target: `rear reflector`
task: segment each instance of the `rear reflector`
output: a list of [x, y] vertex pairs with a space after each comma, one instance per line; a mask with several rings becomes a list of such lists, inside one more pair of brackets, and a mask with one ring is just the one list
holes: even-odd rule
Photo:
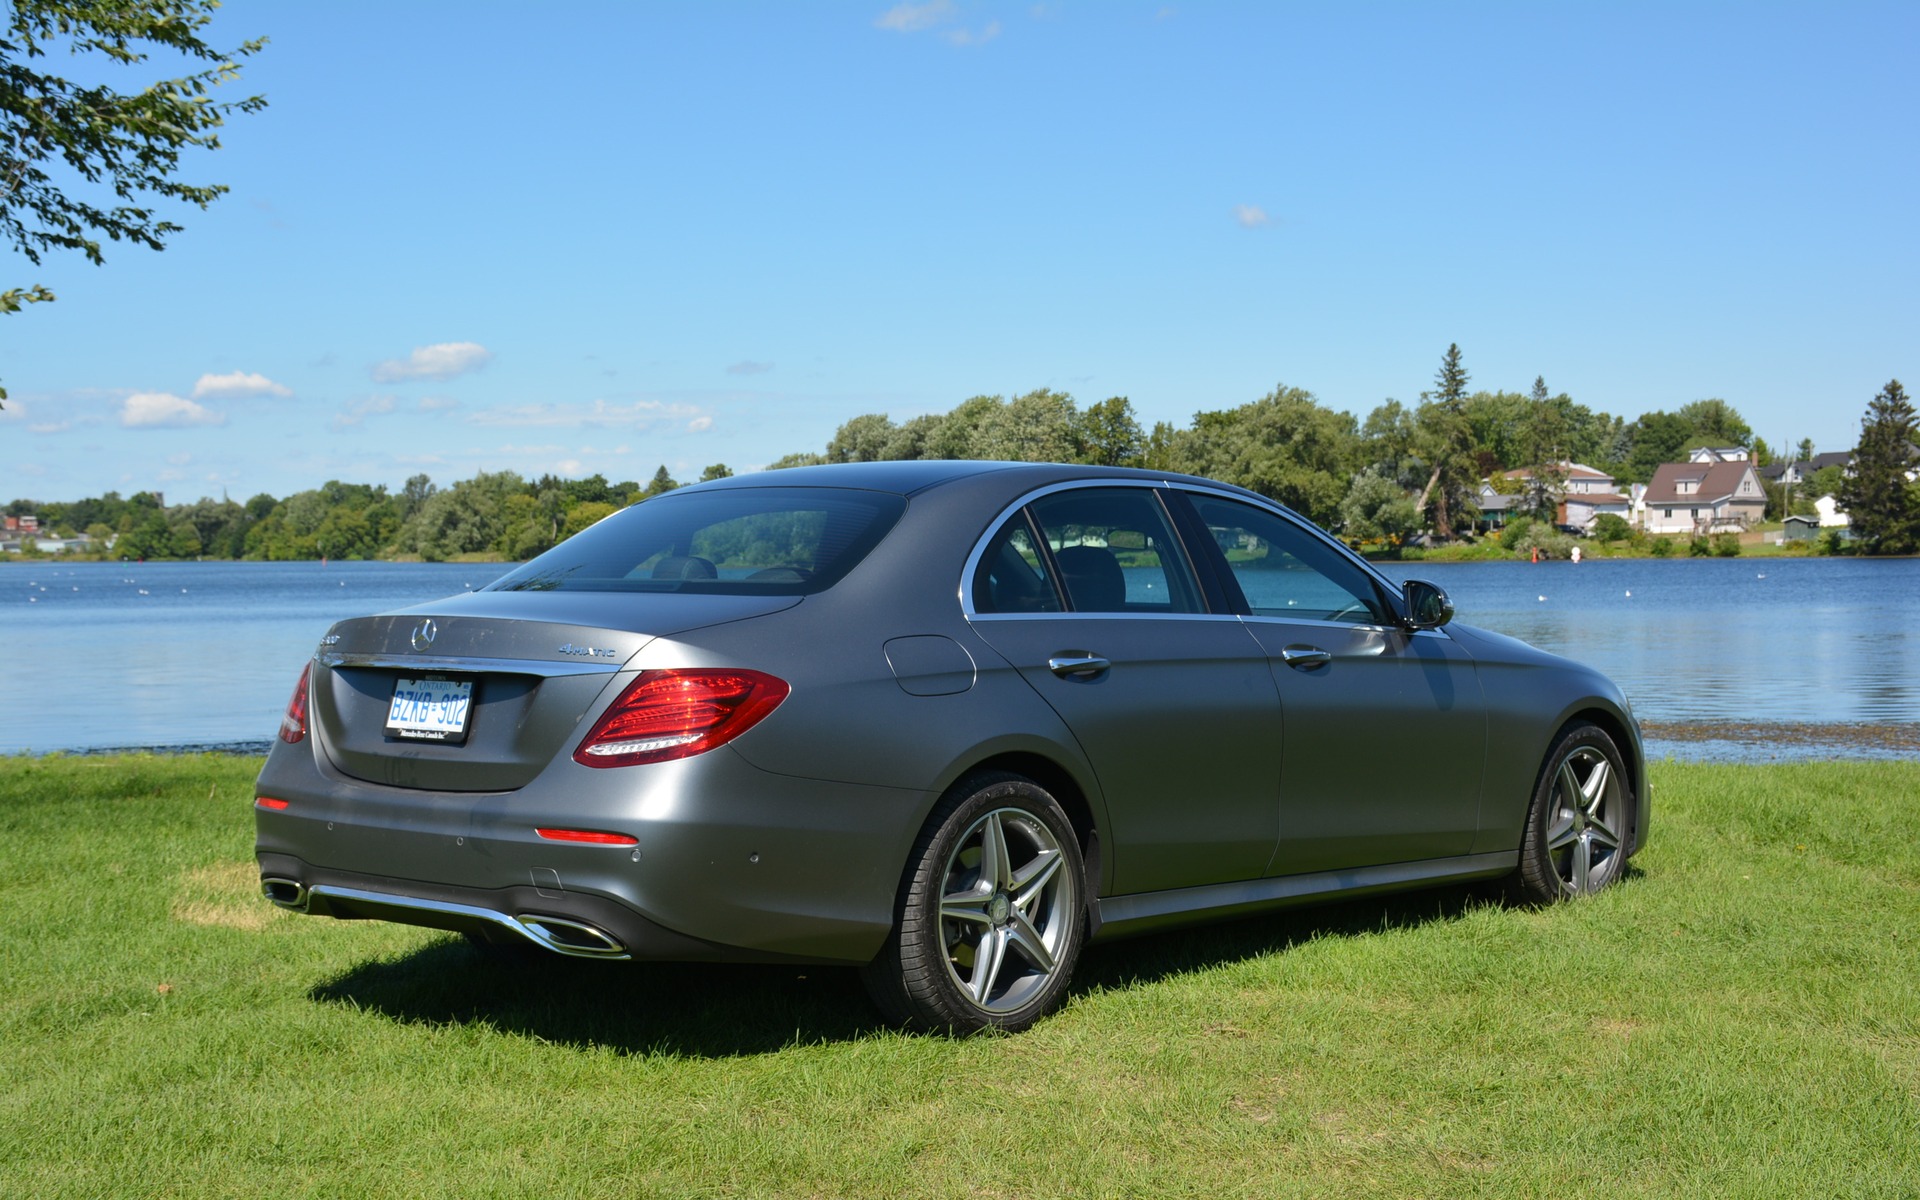
[[790, 694], [789, 684], [773, 676], [752, 670], [692, 669], [643, 672], [597, 722], [572, 756], [579, 763], [593, 767], [636, 765], [685, 758], [720, 746], [744, 733], [773, 711]]
[[606, 845], [627, 846], [638, 845], [638, 838], [629, 835], [606, 832], [536, 827], [536, 833], [544, 839], [571, 842]]
[[311, 661], [302, 670], [282, 722], [279, 732], [279, 739], [290, 744], [299, 744], [307, 735], [307, 714]]
[[285, 810], [290, 803], [283, 799], [264, 796], [258, 796], [255, 803], [259, 807], [274, 810]]

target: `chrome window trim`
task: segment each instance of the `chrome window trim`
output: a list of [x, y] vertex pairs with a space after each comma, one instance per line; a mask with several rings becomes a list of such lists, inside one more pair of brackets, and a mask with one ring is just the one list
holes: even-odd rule
[[1163, 621], [1183, 620], [1192, 621], [1238, 621], [1242, 619], [1237, 614], [1223, 613], [1191, 613], [1181, 612], [1159, 613], [1144, 611], [1110, 612], [1069, 612], [1044, 613], [969, 613], [966, 618], [971, 622], [994, 622], [1014, 620], [1054, 620], [1067, 619], [1090, 620], [1140, 620]]
[[[1429, 633], [1452, 641], [1443, 629], [1411, 630], [1402, 623], [1349, 623], [1253, 614], [1209, 613], [979, 613], [972, 603], [972, 582], [988, 546], [1009, 518], [1040, 498], [1059, 492], [1099, 487], [1137, 488], [1155, 492], [1181, 491], [1248, 505], [1289, 523], [1308, 536], [1328, 546], [1372, 579], [1390, 601], [1403, 595], [1401, 587], [1340, 541], [1285, 507], [1256, 494], [1235, 492], [1201, 483], [1158, 480], [1095, 478], [1054, 483], [1026, 492], [1007, 505], [990, 520], [965, 562], [956, 595], [967, 621], [1087, 619], [1217, 620], [1268, 621], [1311, 624], [1331, 628], [1385, 630], [1414, 634]], [[1190, 574], [1193, 570], [1192, 551], [1182, 544]], [[1172, 533], [1181, 536], [1177, 524]]]

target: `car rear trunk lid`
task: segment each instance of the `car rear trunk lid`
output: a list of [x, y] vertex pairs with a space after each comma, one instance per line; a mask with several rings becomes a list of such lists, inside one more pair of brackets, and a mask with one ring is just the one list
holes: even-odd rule
[[[322, 749], [335, 767], [352, 778], [396, 787], [455, 792], [506, 792], [526, 785], [577, 738], [608, 684], [639, 650], [657, 637], [778, 611], [800, 602], [798, 597], [475, 593], [391, 613], [343, 621], [332, 627], [316, 655], [310, 691], [311, 715]], [[439, 741], [397, 733], [389, 727], [389, 711], [401, 682], [446, 684], [469, 698], [462, 732]]]

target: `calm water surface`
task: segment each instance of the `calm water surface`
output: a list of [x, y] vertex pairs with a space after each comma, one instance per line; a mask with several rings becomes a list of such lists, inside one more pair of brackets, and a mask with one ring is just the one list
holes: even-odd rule
[[[1431, 578], [1452, 595], [1460, 618], [1597, 666], [1621, 684], [1647, 722], [1920, 723], [1920, 624], [1911, 611], [1920, 587], [1920, 560], [1782, 559], [1687, 559], [1572, 563], [1388, 564], [1390, 576]], [[336, 619], [416, 604], [484, 586], [507, 568], [498, 565], [345, 563], [13, 564], [0, 565], [1, 662], [0, 753], [105, 747], [256, 744], [272, 736], [301, 666], [326, 628]]]

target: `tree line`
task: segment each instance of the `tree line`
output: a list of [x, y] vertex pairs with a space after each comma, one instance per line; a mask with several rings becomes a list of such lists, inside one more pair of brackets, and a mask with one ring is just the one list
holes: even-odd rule
[[[1443, 542], [1471, 532], [1483, 480], [1521, 499], [1511, 510], [1550, 523], [1565, 485], [1565, 463], [1581, 462], [1615, 476], [1623, 490], [1699, 446], [1747, 447], [1759, 466], [1775, 456], [1726, 400], [1705, 399], [1631, 420], [1591, 410], [1536, 378], [1529, 392], [1473, 391], [1458, 345], [1452, 345], [1416, 404], [1388, 399], [1362, 419], [1323, 405], [1311, 392], [1285, 385], [1236, 408], [1197, 412], [1184, 429], [1163, 421], [1144, 428], [1125, 395], [1081, 406], [1068, 394], [1044, 388], [1015, 396], [976, 395], [948, 411], [896, 423], [886, 414], [859, 415], [841, 424], [822, 451], [789, 454], [769, 467], [916, 459], [1044, 461], [1139, 467], [1217, 478], [1280, 501], [1351, 541], [1393, 545], [1422, 531]], [[398, 490], [336, 481], [277, 500], [269, 495], [165, 506], [151, 492], [45, 504], [16, 499], [8, 513], [38, 513], [44, 531], [91, 534], [97, 555], [118, 559], [219, 558], [275, 560], [487, 556], [517, 561], [530, 558], [614, 511], [681, 486], [662, 465], [646, 484], [486, 471], [442, 489], [421, 473]], [[1895, 380], [1869, 406], [1854, 472], [1843, 477], [1837, 468], [1800, 491], [1772, 488], [1769, 516], [1811, 511], [1814, 497], [1833, 490], [1853, 513], [1868, 552], [1909, 554], [1920, 548], [1920, 488], [1905, 477], [1916, 461], [1914, 412]], [[733, 474], [718, 462], [701, 473], [701, 482]], [[1792, 453], [1804, 462], [1815, 450], [1804, 441]]]

